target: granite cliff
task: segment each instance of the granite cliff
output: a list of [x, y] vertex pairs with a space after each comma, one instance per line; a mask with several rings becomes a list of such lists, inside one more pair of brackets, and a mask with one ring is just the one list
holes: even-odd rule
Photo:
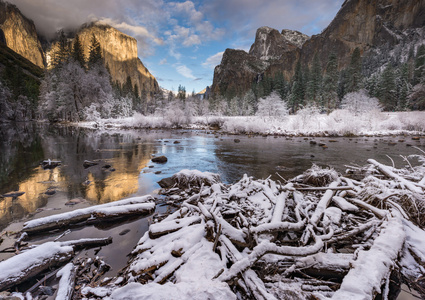
[[[94, 34], [100, 43], [102, 48], [102, 53], [111, 74], [112, 80], [124, 84], [129, 76], [133, 86], [137, 84], [139, 92], [146, 91], [148, 98], [152, 98], [155, 93], [159, 92], [159, 86], [155, 78], [143, 64], [138, 57], [137, 40], [106, 24], [94, 23], [84, 25], [77, 30], [84, 48], [84, 53], [87, 59], [92, 35]], [[9, 48], [42, 69], [48, 65], [51, 54], [51, 49], [55, 47], [55, 41], [43, 48], [37, 33], [36, 27], [33, 22], [24, 16], [16, 6], [2, 0], [0, 0], [0, 43], [5, 44]]]
[[[138, 53], [137, 40], [134, 38], [121, 32], [109, 25], [97, 22], [93, 23], [85, 24], [75, 32], [79, 35], [80, 41], [83, 47], [86, 59], [88, 59], [92, 36], [94, 35], [101, 45], [102, 51], [102, 55], [109, 70], [113, 81], [117, 81], [121, 84], [125, 83], [129, 76], [133, 86], [137, 84], [140, 94], [144, 90], [150, 98], [159, 91], [159, 86], [155, 78], [143, 64], [138, 57]], [[53, 46], [46, 51], [48, 57], [51, 56], [51, 52], [55, 45], [53, 42]]]
[[37, 33], [34, 23], [23, 15], [16, 6], [4, 1], [0, 0], [0, 42], [4, 43], [9, 48], [20, 55], [24, 57], [37, 66], [43, 68], [44, 66], [44, 55]]
[[271, 76], [281, 72], [288, 81], [293, 76], [296, 64], [299, 59], [302, 65], [311, 65], [314, 55], [318, 56], [324, 68], [330, 53], [336, 53], [338, 60], [338, 69], [344, 68], [349, 64], [351, 55], [355, 48], [359, 48], [369, 73], [371, 73], [388, 61], [377, 62], [376, 56], [381, 54], [390, 52], [394, 55], [400, 55], [405, 52], [404, 46], [413, 43], [423, 41], [425, 34], [425, 0], [346, 0], [333, 20], [323, 32], [310, 38], [296, 31], [284, 30], [280, 34], [277, 30], [266, 27], [262, 27], [257, 30], [255, 41], [250, 49], [249, 53], [227, 49], [224, 54], [220, 65], [215, 68], [212, 89], [213, 95], [217, 96], [242, 95], [257, 81], [266, 76]]

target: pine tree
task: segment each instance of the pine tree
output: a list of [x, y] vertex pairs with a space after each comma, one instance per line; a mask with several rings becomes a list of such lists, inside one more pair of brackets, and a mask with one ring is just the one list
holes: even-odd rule
[[85, 59], [82, 45], [78, 34], [75, 37], [72, 50], [71, 52], [71, 56], [74, 60], [75, 61], [79, 63], [81, 67], [84, 67], [85, 65]]
[[333, 53], [329, 54], [328, 62], [326, 68], [326, 73], [324, 77], [323, 84], [323, 92], [324, 104], [326, 108], [328, 113], [332, 110], [336, 108], [337, 104], [338, 96], [337, 97], [338, 79], [339, 75], [338, 74], [338, 65], [337, 56]]
[[51, 63], [54, 68], [59, 66], [64, 63], [68, 60], [70, 54], [69, 52], [68, 41], [66, 36], [63, 30], [58, 31], [58, 40], [57, 45], [55, 51], [53, 51], [52, 63]]
[[406, 110], [407, 106], [407, 97], [411, 88], [409, 82], [409, 68], [408, 63], [404, 63], [398, 70], [397, 68], [395, 82], [396, 85], [397, 110]]
[[359, 47], [356, 47], [353, 52], [351, 58], [349, 67], [348, 72], [348, 88], [347, 92], [353, 92], [358, 91], [361, 87], [361, 81], [362, 61]]
[[184, 86], [180, 85], [179, 84], [177, 98], [179, 98], [179, 99], [184, 101], [186, 98], [186, 90]]
[[101, 46], [93, 33], [91, 40], [91, 44], [89, 50], [89, 57], [88, 62], [89, 68], [91, 68], [95, 65], [101, 63], [103, 63]]
[[396, 87], [394, 70], [392, 64], [388, 63], [382, 74], [379, 82], [378, 93], [378, 97], [383, 105], [384, 105], [384, 109], [388, 111], [392, 111], [396, 110], [397, 106]]
[[413, 85], [415, 85], [419, 83], [423, 80], [424, 73], [425, 59], [425, 45], [421, 44], [418, 48], [415, 61], [415, 67], [414, 72]]
[[319, 104], [319, 96], [321, 92], [322, 78], [322, 69], [321, 64], [319, 58], [317, 54], [314, 55], [310, 76], [310, 78], [307, 84], [306, 91], [307, 97], [308, 99], [316, 104]]
[[274, 77], [273, 81], [274, 83], [274, 91], [278, 92], [280, 96], [282, 99], [286, 98], [287, 93], [287, 89], [286, 82], [284, 76], [282, 72], [278, 72]]
[[292, 85], [291, 94], [289, 98], [289, 103], [290, 109], [295, 113], [303, 104], [304, 106], [304, 94], [305, 92], [303, 78], [301, 68], [301, 63], [299, 59], [296, 65], [295, 72], [293, 77], [293, 81]]

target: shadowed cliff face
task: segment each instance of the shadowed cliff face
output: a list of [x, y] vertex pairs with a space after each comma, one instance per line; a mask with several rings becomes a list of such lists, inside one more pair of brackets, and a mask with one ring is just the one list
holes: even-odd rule
[[36, 29], [34, 23], [30, 20], [23, 16], [17, 7], [8, 3], [6, 3], [0, 0], [0, 29], [3, 33], [3, 37], [8, 47], [41, 68], [44, 68], [44, 54], [40, 43], [38, 39]]
[[264, 75], [276, 74], [274, 72], [282, 72], [289, 77], [293, 70], [294, 63], [299, 56], [299, 48], [309, 37], [295, 31], [284, 31], [281, 33], [275, 29], [267, 27], [262, 27], [257, 30], [255, 41], [251, 47], [249, 53], [242, 50], [225, 49], [220, 66], [215, 67], [213, 84], [211, 88], [213, 95], [222, 95], [228, 97], [232, 97], [237, 95], [241, 95], [251, 88], [253, 83], [258, 80]]
[[315, 53], [318, 53], [322, 63], [326, 62], [330, 52], [336, 53], [339, 60], [339, 67], [342, 68], [348, 65], [353, 50], [358, 47], [362, 53], [366, 55], [369, 50], [386, 45], [386, 47], [390, 49], [405, 40], [408, 30], [424, 26], [425, 24], [425, 0], [378, 0], [374, 1], [366, 0], [347, 0], [343, 5], [330, 25], [319, 35], [314, 36], [308, 41], [304, 45], [302, 49], [302, 60], [307, 63], [311, 63]]
[[128, 76], [130, 76], [133, 86], [137, 83], [139, 91], [145, 90], [152, 97], [154, 93], [159, 91], [159, 86], [155, 78], [142, 63], [138, 57], [137, 40], [121, 32], [110, 26], [106, 25], [93, 24], [82, 28], [78, 33], [84, 50], [84, 54], [87, 60], [93, 33], [101, 45], [102, 49], [102, 54], [110, 71], [113, 81], [117, 81], [122, 84], [126, 82]]
[[[381, 48], [387, 51], [405, 43], [409, 43], [414, 36], [414, 29], [425, 26], [425, 0], [346, 0], [329, 26], [320, 35], [315, 35], [308, 39], [298, 32], [283, 30], [280, 36], [276, 30], [264, 27], [258, 29], [255, 41], [250, 50], [251, 55], [238, 53], [236, 58], [235, 53], [225, 50], [229, 53], [225, 61], [224, 58], [220, 65], [216, 67], [212, 89], [213, 95], [225, 95], [226, 91], [221, 88], [226, 81], [233, 86], [239, 86], [238, 94], [241, 95], [249, 89], [256, 78], [263, 75], [273, 75], [279, 72], [283, 73], [288, 81], [293, 75], [296, 63], [300, 57], [302, 65], [311, 65], [315, 54], [318, 54], [324, 68], [330, 53], [334, 53], [338, 56], [339, 69], [345, 68], [349, 64], [351, 55], [354, 49], [358, 47], [364, 56], [372, 55]], [[255, 74], [256, 70], [244, 71], [246, 63], [255, 64], [260, 64], [259, 60], [267, 65]], [[247, 74], [234, 78], [230, 76], [234, 73]], [[238, 62], [241, 67], [235, 66], [234, 61]], [[241, 59], [246, 56], [246, 61]], [[251, 81], [251, 85], [246, 82]]]

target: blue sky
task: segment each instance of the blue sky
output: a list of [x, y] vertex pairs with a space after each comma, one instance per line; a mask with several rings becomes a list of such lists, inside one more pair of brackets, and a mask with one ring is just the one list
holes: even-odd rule
[[298, 30], [308, 35], [318, 34], [329, 24], [345, 0], [204, 0], [183, 1], [139, 0], [8, 0], [18, 6], [25, 15], [34, 20], [37, 27], [44, 35], [51, 36], [60, 28], [74, 28], [90, 20], [101, 20], [138, 39], [139, 58], [157, 79], [160, 85], [167, 89], [176, 91], [179, 85], [185, 86], [187, 92], [198, 92], [212, 84], [214, 67], [220, 63], [223, 51], [227, 48], [242, 49], [248, 51], [254, 41], [256, 29], [265, 25], [279, 30], [286, 29]]

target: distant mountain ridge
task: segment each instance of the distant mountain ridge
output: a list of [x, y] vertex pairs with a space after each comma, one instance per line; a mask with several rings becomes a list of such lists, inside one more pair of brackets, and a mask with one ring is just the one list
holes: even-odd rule
[[[289, 31], [290, 35], [280, 34], [277, 30], [263, 26], [257, 30], [255, 41], [248, 53], [241, 50], [226, 49], [220, 65], [215, 68], [212, 88], [212, 95], [217, 96], [242, 95], [251, 88], [253, 83], [257, 82], [265, 76], [272, 76], [281, 72], [287, 81], [294, 75], [296, 63], [300, 61], [302, 65], [311, 65], [315, 54], [317, 54], [324, 68], [330, 53], [335, 53], [338, 59], [338, 69], [346, 68], [355, 48], [359, 48], [369, 72], [372, 73], [386, 62], [378, 62], [376, 56], [383, 51], [389, 52], [410, 43], [420, 43], [424, 40], [425, 12], [425, 0], [374, 0], [346, 0], [334, 19], [322, 33], [308, 38], [299, 33], [297, 37], [303, 37], [296, 42], [293, 40], [294, 32]], [[289, 32], [285, 30], [281, 33]]]

